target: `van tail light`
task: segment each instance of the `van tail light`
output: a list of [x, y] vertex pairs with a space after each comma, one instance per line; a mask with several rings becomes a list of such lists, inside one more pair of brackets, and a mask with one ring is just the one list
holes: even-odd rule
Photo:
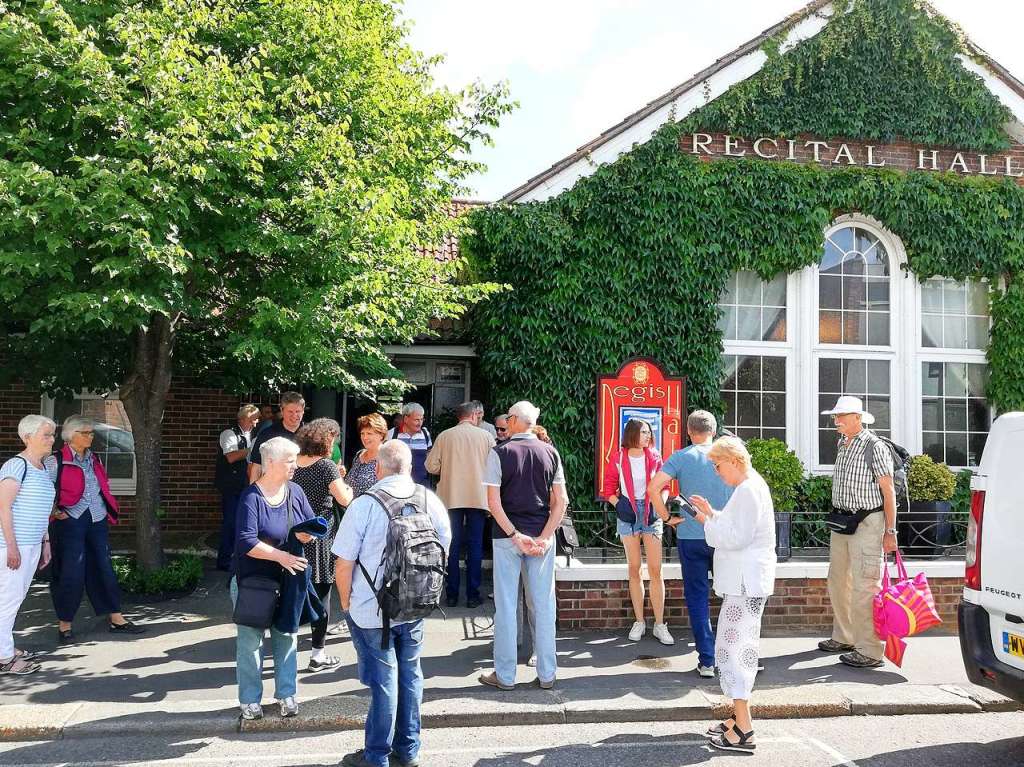
[[981, 570], [982, 525], [985, 500], [985, 491], [976, 490], [972, 492], [970, 515], [966, 536], [966, 559], [965, 586], [973, 590], [982, 590]]

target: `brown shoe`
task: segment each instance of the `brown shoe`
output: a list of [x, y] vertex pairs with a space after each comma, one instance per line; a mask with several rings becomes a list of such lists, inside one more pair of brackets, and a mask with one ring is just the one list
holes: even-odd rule
[[539, 679], [536, 679], [536, 683], [540, 689], [545, 690], [549, 690], [553, 689], [555, 682], [554, 678], [548, 681], [543, 681]]
[[831, 638], [820, 642], [819, 642], [817, 646], [820, 651], [828, 653], [846, 653], [854, 650], [854, 646], [838, 642]]
[[478, 681], [482, 684], [496, 688], [505, 691], [510, 691], [515, 689], [515, 684], [509, 685], [500, 681], [495, 672], [491, 672], [490, 674], [483, 674], [478, 677]]
[[851, 652], [840, 656], [840, 661], [846, 665], [855, 668], [875, 668], [883, 665], [882, 659], [874, 659], [855, 650]]

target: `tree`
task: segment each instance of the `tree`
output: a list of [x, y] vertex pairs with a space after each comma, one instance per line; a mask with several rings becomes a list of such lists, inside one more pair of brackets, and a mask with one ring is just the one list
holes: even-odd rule
[[133, 427], [137, 466], [137, 550], [141, 566], [152, 569], [162, 562], [159, 522], [161, 424], [172, 375], [248, 390], [298, 381], [374, 394], [402, 386], [381, 347], [410, 341], [437, 318], [458, 316], [495, 286], [458, 282], [459, 264], [442, 264], [416, 254], [416, 246], [437, 242], [452, 224], [446, 209], [466, 176], [480, 168], [466, 158], [471, 141], [488, 141], [488, 132], [511, 106], [504, 86], [471, 85], [457, 94], [434, 85], [430, 74], [436, 62], [411, 49], [391, 3], [379, 0], [0, 0], [0, 302], [5, 375], [40, 381], [46, 391], [118, 390]]

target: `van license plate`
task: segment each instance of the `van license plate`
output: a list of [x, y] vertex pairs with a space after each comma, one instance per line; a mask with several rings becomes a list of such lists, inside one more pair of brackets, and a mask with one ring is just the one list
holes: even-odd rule
[[1003, 631], [1003, 649], [1005, 653], [1014, 656], [1024, 658], [1024, 636], [1018, 635]]

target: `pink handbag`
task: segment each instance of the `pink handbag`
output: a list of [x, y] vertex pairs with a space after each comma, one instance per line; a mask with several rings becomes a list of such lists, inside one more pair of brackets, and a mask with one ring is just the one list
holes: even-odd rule
[[901, 666], [906, 647], [905, 638], [922, 632], [942, 622], [938, 615], [933, 597], [925, 575], [921, 572], [912, 579], [908, 575], [898, 549], [895, 556], [899, 579], [893, 583], [890, 579], [888, 564], [885, 564], [881, 590], [874, 598], [873, 611], [874, 627], [877, 637], [885, 643], [885, 656], [897, 666]]

